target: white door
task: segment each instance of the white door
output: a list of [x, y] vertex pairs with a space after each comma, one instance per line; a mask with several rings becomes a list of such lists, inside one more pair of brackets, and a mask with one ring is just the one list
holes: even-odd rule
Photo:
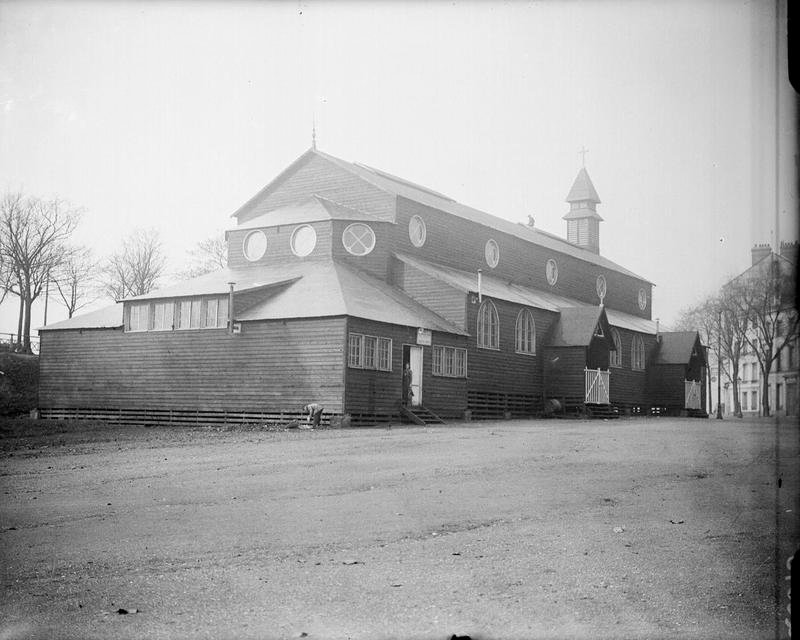
[[411, 400], [411, 406], [421, 406], [422, 402], [422, 379], [423, 357], [423, 351], [422, 347], [412, 345], [409, 349], [409, 360], [412, 373], [411, 386], [412, 395]]

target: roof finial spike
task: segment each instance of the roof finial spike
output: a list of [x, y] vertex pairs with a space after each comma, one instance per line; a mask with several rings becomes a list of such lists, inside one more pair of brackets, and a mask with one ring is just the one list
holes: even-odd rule
[[312, 112], [312, 149], [316, 150], [317, 146], [316, 145], [316, 134], [315, 117], [315, 113]]
[[586, 149], [582, 144], [582, 146], [578, 153], [582, 155], [582, 168], [585, 168], [585, 157], [586, 153], [590, 150]]

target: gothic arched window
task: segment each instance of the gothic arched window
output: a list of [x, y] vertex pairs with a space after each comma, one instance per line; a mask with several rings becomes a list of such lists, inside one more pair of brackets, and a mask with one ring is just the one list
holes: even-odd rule
[[634, 370], [645, 370], [645, 352], [644, 343], [642, 337], [636, 334], [633, 338], [631, 352], [631, 368]]
[[609, 362], [610, 366], [621, 367], [623, 360], [621, 339], [618, 331], [614, 328], [611, 328], [611, 334], [616, 351], [610, 351], [610, 357]]
[[499, 349], [499, 323], [498, 314], [495, 306], [489, 299], [483, 302], [478, 311], [477, 332], [477, 343], [478, 347], [490, 349]]
[[531, 311], [527, 309], [522, 309], [517, 316], [516, 325], [515, 349], [517, 353], [521, 353], [535, 355], [536, 351], [536, 345], [535, 341], [536, 335], [535, 322]]

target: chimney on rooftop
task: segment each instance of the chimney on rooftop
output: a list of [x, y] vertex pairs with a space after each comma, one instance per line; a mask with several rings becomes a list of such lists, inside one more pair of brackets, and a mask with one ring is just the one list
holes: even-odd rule
[[756, 264], [766, 257], [770, 255], [772, 251], [771, 245], [767, 244], [757, 244], [751, 249], [752, 265]]
[[781, 242], [780, 251], [780, 255], [796, 265], [797, 264], [798, 252], [799, 246], [797, 241], [792, 242]]

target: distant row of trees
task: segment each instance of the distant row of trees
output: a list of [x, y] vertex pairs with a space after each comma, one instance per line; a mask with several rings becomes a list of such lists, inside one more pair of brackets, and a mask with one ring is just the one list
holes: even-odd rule
[[794, 267], [773, 253], [769, 258], [756, 265], [740, 276], [731, 280], [717, 292], [694, 306], [686, 309], [680, 315], [677, 328], [688, 330], [699, 329], [702, 341], [709, 347], [710, 365], [719, 357], [724, 363], [717, 375], [723, 376], [732, 387], [734, 416], [742, 417], [739, 389], [741, 359], [748, 353], [752, 353], [758, 363], [761, 374], [761, 407], [763, 416], [769, 416], [771, 412], [769, 393], [769, 375], [784, 348], [798, 337], [798, 314], [795, 307], [796, 300]]
[[[73, 236], [83, 214], [82, 210], [58, 199], [47, 200], [18, 193], [9, 193], [0, 197], [0, 304], [10, 295], [19, 298], [19, 309], [16, 341], [22, 351], [31, 352], [32, 305], [41, 295], [49, 296], [52, 290], [53, 299], [65, 308], [70, 318], [78, 311], [105, 297], [115, 300], [148, 293], [157, 287], [165, 275], [167, 260], [158, 232], [154, 230], [136, 230], [122, 241], [120, 247], [108, 257], [98, 259], [90, 248], [73, 243]], [[203, 241], [190, 250], [186, 268], [174, 275], [179, 279], [194, 277], [224, 267], [226, 263], [227, 247], [223, 237], [214, 237]]]

